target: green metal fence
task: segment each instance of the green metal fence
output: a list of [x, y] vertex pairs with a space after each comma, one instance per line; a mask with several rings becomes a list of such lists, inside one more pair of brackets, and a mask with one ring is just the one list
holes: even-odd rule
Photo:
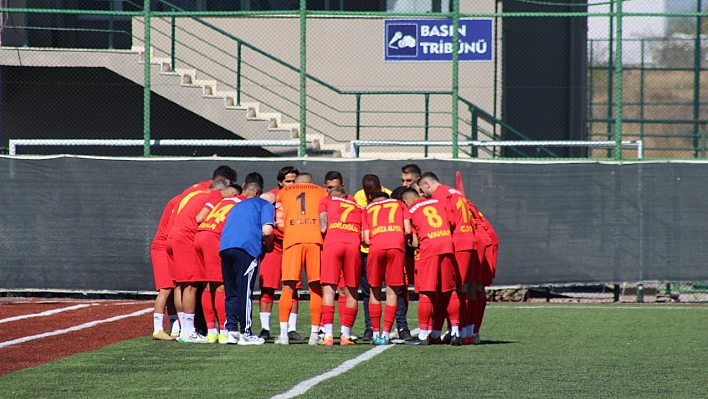
[[[530, 157], [521, 147], [458, 145], [462, 142], [531, 140], [536, 135], [505, 122], [503, 80], [510, 69], [524, 69], [524, 65], [505, 65], [503, 58], [505, 21], [523, 19], [585, 19], [589, 27], [600, 26], [606, 37], [588, 36], [587, 49], [587, 140], [614, 141], [614, 149], [588, 149], [588, 156], [596, 158], [636, 158], [632, 149], [622, 150], [622, 140], [642, 140], [645, 158], [705, 158], [706, 140], [703, 85], [706, 60], [703, 28], [705, 17], [701, 0], [691, 10], [625, 11], [626, 1], [575, 3], [524, 1], [542, 10], [533, 12], [506, 12], [496, 2], [431, 1], [428, 11], [402, 12], [381, 2], [282, 2], [244, 1], [232, 3], [145, 1], [84, 1], [69, 9], [42, 8], [43, 3], [26, 0], [3, 9], [3, 61], [9, 48], [86, 48], [141, 52], [143, 67], [141, 79], [132, 79], [142, 86], [141, 130], [144, 156], [171, 154], [157, 147], [160, 140], [190, 138], [188, 132], [176, 138], [161, 132], [165, 120], [173, 119], [165, 107], [156, 107], [155, 93], [168, 98], [165, 76], [181, 79], [180, 84], [202, 90], [203, 96], [224, 101], [226, 108], [240, 108], [253, 120], [263, 120], [269, 127], [262, 139], [298, 139], [297, 154], [331, 154], [348, 150], [351, 140], [450, 141], [449, 147], [422, 146], [416, 156], [487, 157]], [[315, 53], [324, 53], [317, 35], [321, 33], [323, 21], [336, 20], [345, 25], [390, 19], [445, 18], [452, 24], [452, 60], [443, 66], [422, 64], [408, 86], [373, 88], [363, 82], [333, 83]], [[494, 20], [494, 58], [489, 65], [489, 76], [481, 83], [470, 77], [470, 65], [458, 60], [459, 19], [489, 18]], [[243, 38], [231, 28], [237, 23], [283, 24], [277, 31], [297, 48], [279, 54], [266, 39]], [[667, 27], [659, 36], [638, 37], [626, 28], [634, 21], [657, 21]], [[209, 148], [220, 155], [281, 155], [293, 150], [276, 147], [273, 151], [229, 153]], [[227, 130], [225, 121], [209, 139], [244, 138], [250, 136]], [[119, 137], [104, 137], [89, 128], [82, 139], [136, 139], [135, 128]], [[426, 87], [425, 69], [435, 69], [448, 83]], [[533, 154], [538, 157], [559, 157], [556, 149], [539, 144]], [[402, 149], [386, 145], [370, 154], [384, 155]], [[3, 126], [2, 139], [13, 138], [13, 129]], [[64, 139], [48, 132], [39, 138]], [[343, 62], [333, 62], [332, 68], [342, 68]], [[560, 5], [572, 11], [557, 11]]]

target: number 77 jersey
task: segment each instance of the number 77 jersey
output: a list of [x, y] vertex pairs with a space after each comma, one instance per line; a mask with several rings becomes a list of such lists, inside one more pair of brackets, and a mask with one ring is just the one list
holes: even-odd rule
[[402, 202], [395, 199], [384, 199], [382, 200], [377, 200], [368, 205], [363, 213], [362, 220], [363, 229], [369, 231], [369, 247], [371, 251], [386, 249], [399, 249], [405, 252], [405, 235], [404, 220], [410, 219]]
[[300, 244], [323, 244], [323, 240], [319, 224], [319, 202], [328, 195], [322, 187], [309, 183], [296, 183], [285, 187], [280, 190], [277, 197], [276, 204], [280, 203], [282, 210], [282, 224], [277, 220], [277, 225], [282, 226], [283, 234], [283, 249], [287, 249], [293, 245]]

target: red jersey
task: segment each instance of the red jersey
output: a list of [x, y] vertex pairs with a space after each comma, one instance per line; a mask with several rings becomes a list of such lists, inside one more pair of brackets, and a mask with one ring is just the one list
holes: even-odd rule
[[206, 207], [211, 209], [222, 200], [222, 193], [218, 190], [212, 191], [201, 191], [193, 195], [183, 198], [177, 206], [174, 216], [173, 226], [169, 234], [169, 238], [188, 243], [193, 242], [197, 229], [196, 217], [202, 209]]
[[480, 214], [478, 210], [470, 201], [469, 206], [475, 221], [475, 233], [478, 245], [477, 249], [482, 251], [485, 247], [493, 245], [493, 241], [488, 232], [486, 228], [483, 226], [481, 212]]
[[160, 219], [156, 233], [152, 242], [151, 247], [164, 248], [166, 244], [168, 237], [169, 230], [168, 229], [173, 212], [175, 204], [180, 196], [176, 196], [171, 199], [168, 203], [164, 209]]
[[[283, 249], [282, 245], [283, 241], [283, 236], [282, 227], [275, 224], [276, 228], [274, 230], [274, 251], [282, 251]], [[283, 220], [282, 213], [282, 207], [280, 203], [276, 201], [274, 205], [275, 210], [274, 217], [276, 223]], [[279, 186], [269, 191], [277, 196], [281, 189]]]
[[351, 244], [358, 247], [361, 242], [362, 209], [352, 200], [336, 196], [329, 196], [322, 199], [319, 204], [319, 213], [327, 212], [327, 228], [324, 240], [324, 248], [333, 243], [338, 243]]
[[424, 259], [434, 256], [448, 253], [453, 254], [454, 250], [449, 223], [444, 204], [438, 200], [433, 198], [429, 199], [419, 199], [412, 204], [409, 210], [412, 225], [417, 232], [420, 244], [420, 259]]
[[323, 240], [319, 224], [319, 214], [318, 210], [320, 201], [327, 196], [326, 191], [322, 187], [309, 183], [296, 183], [283, 188], [279, 191], [276, 202], [280, 203], [282, 207], [282, 219], [277, 219], [275, 224], [282, 225], [283, 235], [283, 249], [286, 249], [293, 245], [300, 244], [322, 244]]
[[246, 198], [241, 195], [234, 196], [222, 199], [219, 203], [217, 203], [204, 220], [199, 225], [197, 229], [198, 232], [205, 231], [213, 232], [220, 238], [225, 223], [224, 223], [232, 208], [238, 203]]
[[399, 249], [405, 252], [405, 241], [404, 220], [410, 219], [410, 215], [405, 210], [405, 204], [398, 200], [394, 199], [385, 199], [381, 200], [377, 200], [369, 204], [362, 213], [362, 224], [364, 230], [369, 230], [369, 250], [372, 251], [386, 249]]
[[445, 208], [451, 228], [454, 247], [456, 251], [472, 250], [476, 248], [476, 238], [475, 233], [476, 219], [471, 208], [471, 202], [465, 198], [460, 191], [451, 187], [441, 184], [432, 194], [431, 198], [436, 199], [445, 204]]
[[204, 190], [208, 190], [212, 184], [213, 180], [209, 180], [207, 181], [206, 181], [194, 184], [185, 189], [185, 190], [179, 195], [184, 196], [192, 192], [197, 191]]
[[499, 240], [497, 235], [491, 224], [488, 221], [481, 212], [478, 212], [479, 218], [479, 223], [485, 231], [486, 231], [490, 238], [492, 246], [493, 245], [499, 245]]

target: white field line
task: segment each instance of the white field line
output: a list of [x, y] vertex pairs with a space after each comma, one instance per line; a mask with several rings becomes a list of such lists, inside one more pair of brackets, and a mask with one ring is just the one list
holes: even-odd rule
[[95, 326], [104, 323], [112, 322], [131, 317], [139, 316], [154, 311], [154, 307], [150, 307], [128, 314], [116, 316], [101, 320], [97, 320], [68, 328], [20, 338], [13, 340], [4, 342], [0, 342], [0, 348], [29, 341], [72, 332]]
[[90, 304], [81, 304], [79, 305], [69, 306], [69, 307], [50, 310], [38, 313], [33, 314], [29, 314], [11, 317], [3, 319], [0, 319], [0, 323], [10, 322], [30, 318], [38, 317], [47, 316], [55, 314], [62, 312], [74, 310], [86, 307], [91, 306]]
[[708, 306], [692, 305], [674, 305], [636, 305], [632, 306], [620, 305], [496, 305], [488, 306], [488, 308], [499, 309], [533, 309], [535, 310], [542, 309], [546, 310], [551, 309], [602, 309], [606, 310], [611, 309], [653, 310], [692, 310], [699, 309], [708, 310]]
[[385, 346], [378, 346], [352, 359], [348, 360], [337, 367], [329, 371], [316, 376], [307, 380], [301, 382], [286, 392], [274, 396], [270, 399], [289, 399], [303, 394], [316, 385], [330, 378], [340, 375], [353, 368], [360, 363], [370, 359], [394, 345], [387, 345]]

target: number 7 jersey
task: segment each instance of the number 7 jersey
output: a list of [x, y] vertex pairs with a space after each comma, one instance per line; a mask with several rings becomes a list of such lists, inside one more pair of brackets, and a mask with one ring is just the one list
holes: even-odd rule
[[327, 212], [327, 230], [324, 242], [324, 248], [334, 243], [339, 243], [355, 245], [357, 249], [361, 242], [361, 238], [362, 210], [354, 201], [336, 196], [328, 196], [321, 200], [319, 204], [319, 213]]
[[323, 238], [320, 231], [319, 220], [319, 202], [328, 195], [322, 187], [309, 183], [296, 183], [281, 189], [278, 194], [276, 204], [280, 204], [282, 208], [282, 223], [280, 220], [275, 223], [279, 226], [282, 226], [283, 236], [283, 250], [297, 244], [323, 244]]

